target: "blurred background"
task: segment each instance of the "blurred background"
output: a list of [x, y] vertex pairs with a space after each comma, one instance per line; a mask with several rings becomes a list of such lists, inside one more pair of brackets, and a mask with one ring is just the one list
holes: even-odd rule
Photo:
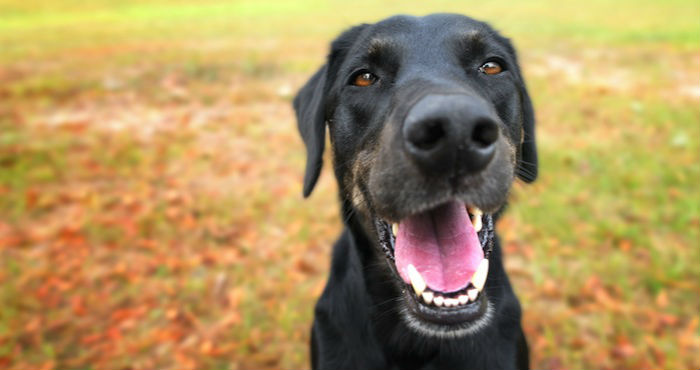
[[313, 306], [326, 280], [331, 245], [341, 228], [335, 183], [327, 161], [319, 186], [308, 201], [300, 198], [305, 153], [290, 105], [294, 93], [324, 60], [329, 41], [348, 26], [398, 13], [460, 12], [488, 21], [515, 42], [537, 112], [541, 178], [533, 185], [515, 184], [509, 211], [499, 224], [508, 269], [524, 308], [523, 324], [530, 343], [534, 369], [691, 369], [700, 366], [700, 190], [700, 3], [694, 0], [476, 1], [218, 1], [0, 0], [0, 369], [308, 369], [308, 341]]

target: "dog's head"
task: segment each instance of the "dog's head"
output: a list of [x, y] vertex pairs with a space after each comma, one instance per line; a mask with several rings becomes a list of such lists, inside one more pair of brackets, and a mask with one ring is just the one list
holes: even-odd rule
[[488, 317], [490, 296], [497, 284], [484, 290], [494, 238], [492, 215], [504, 206], [512, 181], [516, 176], [529, 183], [538, 175], [533, 111], [512, 45], [486, 24], [461, 15], [439, 14], [422, 17], [396, 16], [374, 24], [364, 24], [346, 31], [333, 42], [327, 62], [300, 91], [294, 102], [299, 127], [308, 154], [303, 192], [306, 197], [311, 193], [321, 170], [326, 127], [330, 134], [335, 172], [343, 201], [377, 251], [387, 257], [387, 268], [399, 289], [401, 309], [412, 326], [425, 334], [450, 333], [455, 336], [470, 332]]

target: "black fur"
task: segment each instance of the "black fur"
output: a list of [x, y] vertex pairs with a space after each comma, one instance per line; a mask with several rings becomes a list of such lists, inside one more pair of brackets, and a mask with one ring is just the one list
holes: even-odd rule
[[[460, 15], [440, 14], [423, 17], [396, 16], [372, 25], [360, 25], [345, 32], [334, 41], [326, 64], [315, 73], [294, 99], [299, 129], [307, 149], [307, 161], [303, 192], [305, 197], [310, 194], [320, 174], [326, 126], [330, 132], [335, 173], [339, 184], [345, 230], [334, 247], [329, 281], [316, 306], [312, 332], [311, 355], [313, 369], [529, 369], [527, 346], [520, 324], [520, 307], [503, 268], [498, 238], [490, 259], [491, 267], [484, 291], [493, 310], [491, 319], [479, 330], [454, 338], [426, 335], [408, 327], [403, 316], [402, 283], [380, 249], [374, 219], [396, 222], [414, 212], [425, 210], [449, 199], [456, 198], [495, 214], [503, 209], [509, 188], [516, 175], [526, 182], [533, 182], [537, 175], [534, 114], [512, 45], [484, 23]], [[464, 174], [461, 160], [438, 174], [427, 174], [406, 157], [401, 129], [407, 113], [420, 98], [430, 93], [460, 93], [492, 114], [500, 132], [495, 157], [482, 172]], [[380, 77], [375, 86], [360, 88], [350, 83], [357, 70], [370, 70]], [[486, 76], [478, 72], [478, 66], [493, 57], [507, 66], [500, 76]]]

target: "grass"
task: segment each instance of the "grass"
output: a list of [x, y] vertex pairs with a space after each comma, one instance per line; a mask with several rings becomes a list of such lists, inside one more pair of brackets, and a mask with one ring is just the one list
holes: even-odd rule
[[307, 346], [313, 303], [322, 289], [328, 269], [329, 248], [340, 229], [333, 176], [326, 167], [313, 197], [300, 199], [304, 152], [290, 106], [291, 95], [322, 62], [328, 42], [342, 29], [397, 13], [462, 12], [490, 22], [515, 41], [537, 111], [541, 177], [533, 186], [516, 185], [508, 214], [499, 225], [509, 270], [525, 312], [523, 323], [530, 342], [534, 368], [579, 368], [620, 369], [696, 367], [700, 341], [699, 321], [700, 301], [700, 193], [696, 192], [700, 171], [700, 77], [700, 4], [690, 1], [537, 1], [502, 3], [407, 2], [265, 1], [0, 1], [0, 258], [0, 368], [114, 369], [119, 368], [277, 369], [308, 368]]

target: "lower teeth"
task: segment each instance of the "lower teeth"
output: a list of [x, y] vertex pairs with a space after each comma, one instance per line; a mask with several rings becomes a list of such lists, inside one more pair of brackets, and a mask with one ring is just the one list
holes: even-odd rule
[[474, 302], [479, 296], [479, 291], [470, 285], [470, 287], [464, 289], [457, 294], [453, 295], [450, 297], [446, 297], [427, 289], [417, 296], [420, 301], [422, 299], [425, 304], [440, 307], [453, 307], [465, 305]]

